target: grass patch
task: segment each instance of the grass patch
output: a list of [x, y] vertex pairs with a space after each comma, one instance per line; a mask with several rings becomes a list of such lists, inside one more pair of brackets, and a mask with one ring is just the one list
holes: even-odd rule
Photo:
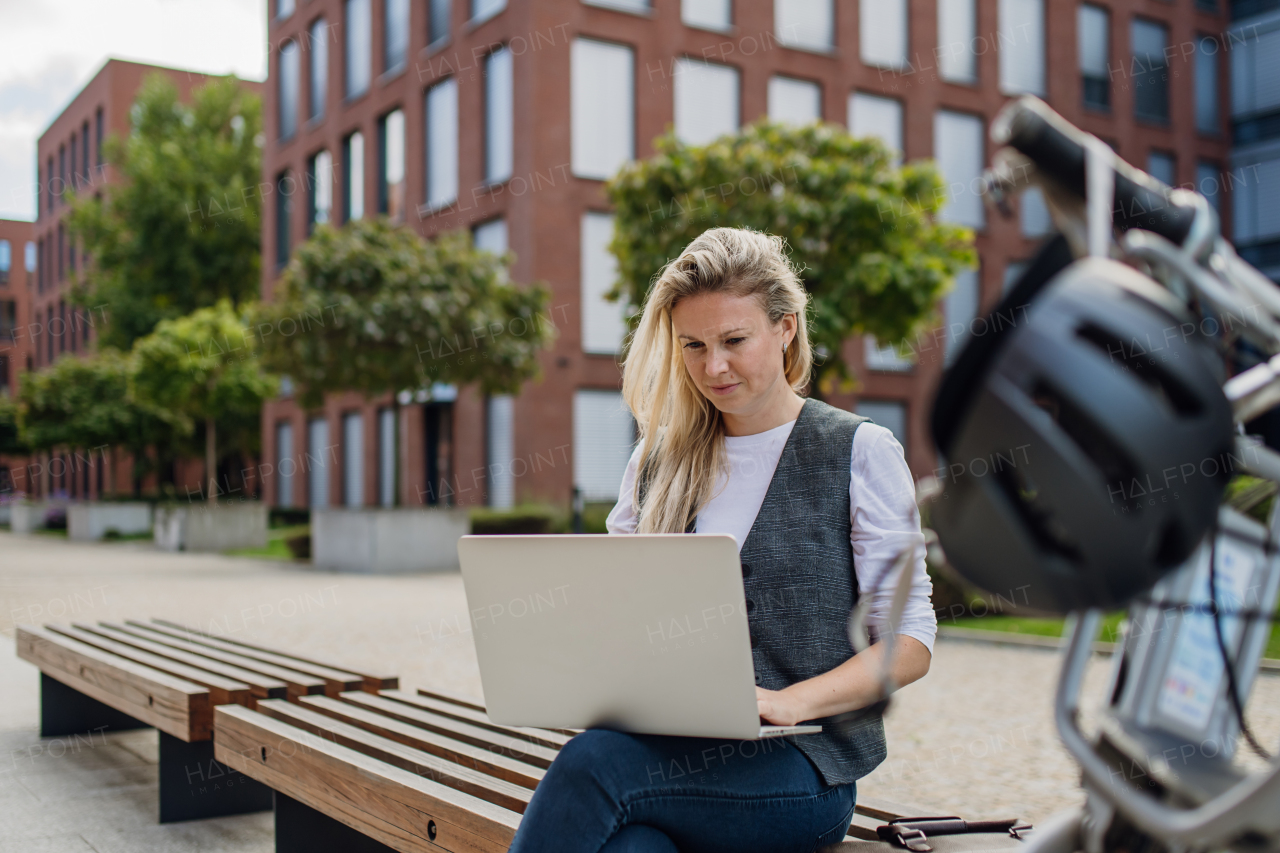
[[[953, 625], [964, 628], [1058, 638], [1062, 637], [1065, 620], [1060, 618], [1034, 618], [999, 615], [960, 618], [940, 622], [939, 625]], [[1108, 642], [1118, 642], [1120, 638], [1120, 624], [1126, 614], [1122, 610], [1104, 615], [1096, 640]], [[1280, 623], [1273, 623], [1269, 640], [1264, 652], [1264, 658], [1280, 659]]]
[[267, 543], [265, 547], [257, 548], [236, 549], [222, 552], [231, 556], [239, 556], [288, 561], [294, 561], [293, 557], [285, 543], [285, 539], [294, 536], [309, 533], [309, 525], [304, 524], [286, 527], [270, 528], [267, 532]]

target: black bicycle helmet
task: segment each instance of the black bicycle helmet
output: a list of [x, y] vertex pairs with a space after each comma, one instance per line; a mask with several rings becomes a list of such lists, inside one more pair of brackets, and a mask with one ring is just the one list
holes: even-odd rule
[[1233, 412], [1222, 391], [1223, 368], [1183, 305], [1172, 294], [1132, 268], [1111, 260], [1088, 258], [1073, 262], [1062, 238], [1050, 244], [1013, 292], [986, 320], [986, 334], [975, 334], [941, 384], [931, 419], [943, 488], [932, 507], [932, 522], [949, 562], [968, 580], [1015, 603], [1059, 613], [1090, 607], [1118, 608], [1186, 560], [1213, 522], [1232, 468]]

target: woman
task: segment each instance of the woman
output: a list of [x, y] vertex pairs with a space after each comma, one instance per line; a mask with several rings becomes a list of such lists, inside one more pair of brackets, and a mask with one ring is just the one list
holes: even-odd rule
[[[884, 651], [881, 640], [854, 656], [846, 634], [847, 618], [860, 590], [873, 596], [869, 625], [883, 629], [894, 579], [883, 575], [903, 548], [914, 548], [912, 595], [898, 631], [893, 681], [904, 686], [927, 673], [936, 628], [912, 481], [901, 447], [886, 428], [799, 394], [809, 382], [812, 361], [806, 322], [808, 295], [786, 257], [782, 239], [742, 229], [716, 228], [702, 234], [665, 268], [650, 292], [624, 366], [623, 393], [642, 434], [607, 522], [609, 533], [687, 532], [732, 534], [739, 543], [761, 718], [771, 724], [828, 723], [831, 716], [868, 706], [882, 698], [878, 669]], [[757, 741], [642, 735], [591, 728], [567, 742], [541, 781], [523, 818], [510, 853], [545, 851], [596, 853], [707, 851], [806, 853], [842, 839], [853, 814], [856, 781], [886, 757], [881, 719], [873, 714], [850, 730], [827, 725], [823, 733]]]

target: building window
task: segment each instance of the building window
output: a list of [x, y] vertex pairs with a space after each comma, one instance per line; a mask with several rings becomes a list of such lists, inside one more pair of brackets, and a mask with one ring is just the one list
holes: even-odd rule
[[57, 318], [59, 322], [59, 329], [57, 333], [59, 338], [58, 345], [58, 349], [59, 353], [65, 353], [67, 349], [68, 326], [66, 318], [66, 307], [65, 300], [60, 299], [58, 305], [58, 313]]
[[1196, 168], [1196, 190], [1207, 199], [1213, 208], [1220, 213], [1220, 193], [1221, 185], [1220, 168], [1218, 164], [1207, 161], [1199, 161]]
[[947, 199], [938, 215], [944, 220], [976, 228], [984, 227], [985, 222], [981, 180], [984, 164], [984, 121], [979, 117], [940, 109], [934, 116], [934, 155], [948, 193]]
[[508, 250], [508, 233], [507, 224], [504, 218], [497, 218], [478, 225], [473, 228], [473, 243], [476, 249], [488, 251], [496, 255], [503, 255]]
[[896, 69], [902, 69], [907, 65], [908, 43], [908, 0], [859, 0], [859, 55], [864, 65]]
[[57, 228], [57, 281], [62, 282], [64, 278], [65, 235], [64, 226], [60, 221]]
[[456, 78], [448, 78], [428, 89], [425, 98], [425, 179], [426, 183], [425, 192], [426, 206], [430, 209], [438, 209], [453, 203], [457, 199], [458, 185], [458, 107]]
[[36, 216], [37, 222], [41, 217], [44, 210], [44, 181], [47, 176], [42, 177], [40, 165], [37, 159], [36, 168], [37, 166], [37, 176], [36, 187], [37, 193]]
[[379, 174], [378, 197], [379, 212], [386, 215], [393, 221], [403, 221], [405, 200], [405, 127], [403, 110], [396, 109], [379, 120]]
[[977, 81], [977, 56], [975, 52], [976, 34], [976, 0], [938, 0], [938, 67], [942, 78], [951, 82], [971, 84]]
[[308, 236], [314, 231], [315, 225], [330, 223], [332, 214], [333, 174], [332, 158], [328, 150], [322, 150], [309, 159], [308, 166], [309, 211], [308, 222]]
[[356, 131], [343, 140], [343, 186], [344, 222], [361, 219], [364, 214], [364, 142], [362, 132]]
[[625, 46], [576, 37], [571, 48], [571, 169], [576, 176], [604, 180], [612, 176], [622, 164], [634, 157], [634, 62], [632, 49]]
[[57, 194], [61, 202], [67, 187], [67, 162], [65, 145], [59, 145], [58, 187]]
[[364, 505], [364, 450], [363, 419], [360, 412], [349, 412], [342, 417], [342, 441], [343, 463], [342, 467], [343, 501], [344, 505], [350, 507], [359, 507]]
[[1146, 170], [1151, 176], [1171, 187], [1176, 186], [1176, 171], [1174, 154], [1163, 152], [1153, 151], [1149, 154]]
[[300, 50], [297, 42], [292, 40], [284, 44], [279, 53], [278, 86], [278, 107], [279, 139], [288, 141], [295, 135], [297, 128], [300, 63]]
[[979, 303], [979, 275], [977, 270], [968, 270], [957, 273], [952, 290], [945, 297], [944, 309], [947, 326], [946, 347], [944, 354], [944, 364], [950, 366], [961, 351], [970, 333], [974, 320], [978, 317]]
[[514, 458], [514, 420], [513, 416], [514, 400], [513, 395], [493, 395], [487, 398], [487, 440], [486, 444], [487, 470], [490, 474], [488, 493], [489, 507], [508, 509], [514, 505], [514, 476], [512, 470]]
[[822, 117], [821, 98], [821, 87], [814, 82], [776, 75], [770, 78], [768, 85], [768, 116], [771, 121], [800, 125], [820, 121]]
[[384, 72], [397, 71], [405, 65], [409, 47], [409, 19], [410, 15], [409, 0], [385, 0], [384, 13]]
[[859, 400], [855, 413], [870, 418], [872, 422], [889, 430], [897, 442], [903, 447], [905, 456], [907, 445], [907, 407], [905, 403], [899, 401], [877, 400]]
[[293, 485], [297, 464], [293, 457], [294, 452], [292, 424], [286, 420], [276, 424], [276, 470], [277, 484], [276, 505], [285, 508], [294, 507]]
[[67, 261], [68, 270], [73, 276], [76, 271], [76, 238], [68, 232], [67, 249], [68, 256]]
[[698, 146], [705, 145], [722, 135], [736, 132], [740, 125], [740, 77], [737, 69], [729, 66], [713, 64], [694, 59], [681, 58], [674, 61], [673, 72], [674, 128], [678, 138], [686, 144]]
[[46, 176], [48, 184], [47, 205], [47, 209], [50, 213], [54, 208], [55, 197], [60, 191], [56, 182], [58, 180], [54, 172], [54, 160], [52, 155], [49, 155], [47, 162]]
[[1105, 111], [1110, 109], [1109, 34], [1109, 13], [1102, 7], [1086, 4], [1079, 6], [1077, 18], [1077, 42], [1082, 84], [1083, 103], [1086, 108]]
[[324, 508], [329, 505], [330, 463], [332, 451], [329, 440], [329, 424], [325, 418], [313, 418], [308, 423], [308, 448], [305, 461], [308, 474], [308, 499], [310, 508]]
[[35, 242], [31, 241], [26, 241], [24, 249], [24, 265], [26, 273], [34, 273], [37, 267], [37, 247]]
[[309, 38], [310, 78], [309, 118], [314, 121], [323, 117], [326, 107], [328, 75], [328, 47], [329, 29], [324, 19], [320, 18], [311, 25]]
[[728, 30], [732, 25], [732, 0], [682, 0], [681, 13], [683, 23], [689, 26], [718, 31]]
[[1134, 19], [1131, 32], [1133, 60], [1132, 72], [1135, 118], [1160, 123], [1167, 123], [1169, 118], [1168, 71], [1165, 51], [1168, 43], [1168, 31], [1164, 25], [1150, 21]]
[[[809, 50], [828, 51], [834, 47], [834, 0], [774, 0], [774, 18], [775, 34], [779, 42], [789, 47]], [[905, 3], [905, 0], [874, 0], [875, 5]]]
[[353, 99], [364, 94], [369, 87], [371, 71], [371, 17], [370, 0], [346, 0], [346, 30], [345, 47], [346, 99]]
[[378, 422], [379, 438], [378, 451], [379, 455], [378, 476], [379, 505], [383, 507], [395, 506], [396, 500], [396, 432], [395, 413], [392, 408], [385, 407], [378, 410]]
[[485, 61], [485, 178], [489, 184], [501, 183], [511, 178], [513, 167], [514, 104], [513, 97], [513, 57], [510, 48], [503, 47], [489, 54]]
[[44, 239], [39, 239], [37, 246], [37, 253], [40, 261], [37, 265], [37, 285], [38, 293], [43, 293], [45, 288], [45, 274], [46, 264], [44, 263], [45, 253]]
[[1053, 223], [1043, 194], [1039, 187], [1031, 186], [1022, 192], [1020, 198], [1020, 229], [1023, 236], [1035, 238], [1045, 236], [1053, 230]]
[[1280, 158], [1269, 159], [1238, 162], [1232, 176], [1232, 201], [1234, 238], [1241, 255], [1247, 261], [1273, 277], [1280, 271]]
[[626, 11], [640, 13], [648, 12], [651, 7], [649, 0], [581, 0], [585, 5], [589, 5]]
[[1009, 261], [1006, 265], [1002, 285], [1002, 294], [1007, 294], [1019, 281], [1029, 265], [1029, 261]]
[[291, 16], [295, 10], [295, 0], [276, 0], [276, 20], [283, 20]]
[[573, 406], [574, 434], [573, 438], [574, 482], [584, 500], [616, 500], [635, 442], [635, 422], [618, 391], [580, 389], [575, 392]]
[[908, 372], [915, 366], [911, 357], [912, 353], [906, 342], [890, 343], [883, 346], [879, 345], [874, 336], [868, 335], [864, 339], [864, 358], [866, 367], [871, 370], [894, 372]]
[[450, 29], [451, 11], [451, 0], [428, 0], [428, 45], [434, 45], [448, 38]]
[[96, 164], [99, 169], [104, 165], [104, 156], [103, 147], [105, 127], [104, 124], [104, 110], [100, 107], [96, 109], [95, 118], [96, 129], [95, 132]]
[[1005, 94], [1033, 94], [1043, 97], [1046, 93], [1044, 0], [998, 0], [999, 23], [996, 37], [999, 56], [1000, 89]]
[[77, 144], [77, 134], [73, 132], [70, 137], [69, 150], [69, 185], [73, 191], [78, 187], [76, 166]]
[[848, 112], [849, 132], [855, 136], [860, 137], [870, 136], [879, 139], [894, 156], [895, 163], [900, 162], [903, 155], [903, 103], [896, 99], [856, 92], [849, 96]]
[[54, 319], [54, 312], [51, 304], [46, 310], [45, 331], [47, 344], [46, 365], [53, 363], [55, 355], [54, 346], [54, 337], [52, 329], [52, 323]]
[[627, 329], [624, 300], [620, 302], [608, 301], [604, 296], [612, 287], [617, 277], [617, 261], [608, 248], [613, 236], [614, 218], [611, 213], [587, 212], [582, 215], [580, 234], [580, 281], [582, 334], [582, 348], [585, 353], [616, 355], [620, 351]]
[[290, 253], [290, 225], [292, 210], [292, 196], [295, 183], [286, 169], [278, 174], [276, 180], [276, 203], [275, 208], [276, 226], [275, 230], [276, 242], [276, 266], [278, 270], [288, 264]]
[[1218, 102], [1218, 55], [1220, 47], [1216, 39], [1210, 36], [1198, 36], [1197, 41], [1197, 48], [1195, 60], [1195, 95], [1196, 129], [1203, 133], [1216, 135], [1220, 129]]
[[93, 179], [90, 157], [89, 121], [83, 121], [81, 132], [81, 145], [82, 151], [81, 164], [81, 168], [83, 172], [83, 182], [91, 184]]
[[11, 245], [9, 241], [0, 239], [0, 285], [5, 285], [9, 284], [11, 263]]
[[507, 4], [506, 0], [471, 0], [471, 14], [472, 24], [476, 24], [494, 16], [505, 9]]

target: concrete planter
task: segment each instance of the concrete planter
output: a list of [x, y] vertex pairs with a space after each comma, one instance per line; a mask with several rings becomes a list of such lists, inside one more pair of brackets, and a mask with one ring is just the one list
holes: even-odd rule
[[109, 529], [121, 534], [131, 534], [144, 533], [152, 529], [152, 513], [150, 504], [141, 502], [113, 503], [93, 502], [69, 505], [67, 512], [68, 538], [72, 540], [94, 541], [103, 539]]
[[153, 534], [157, 546], [163, 550], [211, 552], [242, 548], [265, 547], [267, 540], [268, 506], [255, 502], [219, 504], [211, 507], [204, 504], [173, 507], [156, 507]]
[[451, 570], [458, 567], [457, 543], [460, 537], [470, 532], [469, 510], [465, 507], [442, 507], [438, 508], [370, 509], [315, 509], [311, 517], [312, 557], [315, 568], [364, 573], [394, 573]]
[[16, 503], [11, 505], [10, 512], [10, 528], [12, 533], [19, 534], [29, 534], [38, 529], [45, 527], [47, 513], [51, 506], [45, 502], [34, 502], [32, 503]]

